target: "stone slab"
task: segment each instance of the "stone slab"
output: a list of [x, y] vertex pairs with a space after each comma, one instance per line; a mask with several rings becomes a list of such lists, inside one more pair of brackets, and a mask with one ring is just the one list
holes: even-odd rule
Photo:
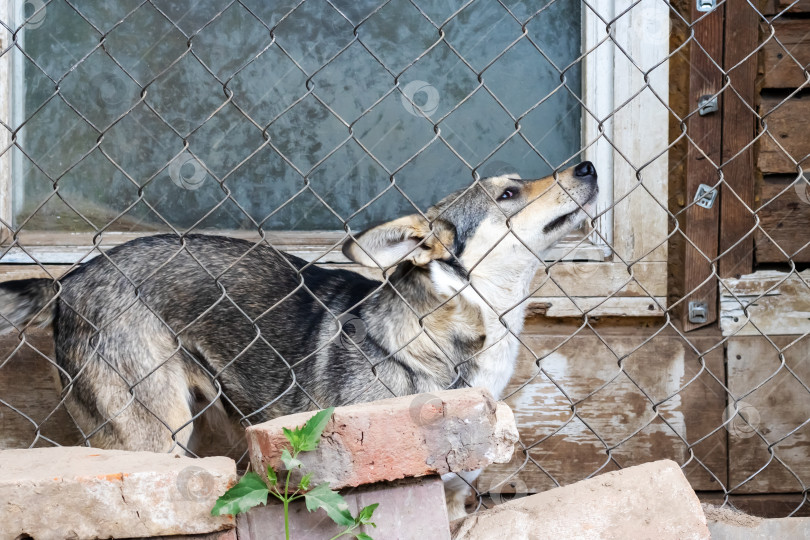
[[211, 516], [210, 511], [218, 496], [238, 480], [234, 460], [222, 457], [196, 459], [163, 453], [129, 452], [82, 447], [59, 447], [0, 451], [0, 539], [12, 540], [24, 534], [39, 540], [74, 538], [122, 538], [209, 533], [234, 527], [235, 522], [232, 516]]
[[508, 502], [455, 521], [450, 525], [454, 540], [478, 540], [507, 538], [511, 540], [557, 540], [563, 538], [614, 540], [638, 539], [675, 540], [708, 540], [710, 536], [705, 517], [699, 501], [677, 464], [667, 459], [603, 474], [591, 479]]

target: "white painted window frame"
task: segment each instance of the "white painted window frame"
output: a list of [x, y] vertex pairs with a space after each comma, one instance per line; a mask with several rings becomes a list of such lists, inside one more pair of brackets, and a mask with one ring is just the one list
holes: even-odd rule
[[[592, 0], [582, 4], [582, 33], [583, 51], [591, 51], [583, 60], [583, 102], [592, 115], [584, 111], [582, 123], [584, 158], [594, 162], [599, 173], [600, 195], [597, 208], [602, 214], [597, 223], [602, 238], [593, 233], [587, 242], [566, 238], [547, 254], [547, 259], [587, 261], [588, 272], [571, 274], [571, 263], [557, 263], [552, 271], [555, 280], [569, 285], [561, 288], [549, 282], [539, 290], [534, 301], [549, 316], [579, 316], [586, 309], [593, 315], [660, 315], [666, 303], [666, 249], [667, 221], [665, 213], [634, 210], [639, 204], [649, 204], [650, 194], [666, 209], [668, 168], [666, 152], [643, 170], [647, 194], [638, 189], [635, 167], [648, 161], [651, 149], [665, 148], [668, 142], [668, 114], [660, 99], [668, 99], [668, 65], [657, 67], [650, 81], [659, 97], [648, 93], [623, 106], [620, 115], [613, 112], [638, 91], [641, 75], [614, 43], [614, 39], [630, 52], [636, 65], [650, 67], [669, 54], [668, 32], [660, 32], [662, 38], [622, 41], [621, 36], [641, 36], [651, 28], [669, 28], [669, 7], [659, 0], [643, 0], [635, 6], [632, 0]], [[13, 247], [0, 260], [0, 264], [71, 264], [91, 258], [99, 253], [92, 243], [92, 233], [72, 233], [24, 232], [18, 237], [25, 250]], [[324, 263], [347, 263], [337, 246], [343, 236], [342, 232], [290, 233], [268, 233], [278, 247], [308, 259]], [[20, 67], [11, 65], [10, 54], [0, 59], [0, 114], [9, 119], [15, 111], [13, 95], [19, 96], [21, 80], [12, 76]], [[12, 219], [12, 165], [9, 151], [0, 158], [0, 217], [8, 224]], [[0, 18], [21, 21], [23, 1], [0, 2]], [[101, 247], [112, 247], [140, 235], [110, 232], [103, 235]], [[641, 287], [621, 287], [628, 277], [628, 264], [634, 262], [634, 274]], [[611, 39], [607, 36], [605, 23], [632, 6], [631, 10], [611, 25]], [[8, 147], [12, 137], [4, 129], [0, 135], [0, 148]], [[259, 238], [255, 232], [237, 232], [236, 236]], [[619, 198], [629, 211], [613, 206]], [[617, 158], [614, 146], [622, 151], [621, 159]], [[568, 297], [575, 291], [575, 302]]]

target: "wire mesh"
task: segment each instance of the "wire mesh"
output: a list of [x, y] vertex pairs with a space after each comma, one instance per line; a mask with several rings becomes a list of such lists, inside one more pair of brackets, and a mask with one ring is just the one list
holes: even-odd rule
[[[603, 147], [633, 173], [635, 183], [627, 193], [607, 190], [588, 226], [547, 256], [527, 298], [530, 312], [542, 315], [523, 326], [506, 322], [519, 306], [502, 306], [478, 290], [519, 350], [518, 368], [503, 395], [516, 411], [521, 437], [513, 463], [491, 469], [474, 482], [475, 509], [650, 459], [676, 458], [697, 489], [726, 504], [739, 495], [779, 492], [793, 495], [786, 515], [806, 511], [804, 431], [810, 420], [809, 389], [803, 378], [807, 331], [771, 336], [773, 324], [750, 311], [775, 293], [798, 299], [810, 289], [799, 255], [810, 243], [806, 235], [786, 250], [760, 216], [794, 192], [800, 204], [810, 204], [801, 160], [768, 121], [807, 87], [808, 71], [776, 28], [796, 2], [768, 15], [751, 2], [763, 31], [759, 43], [737, 66], [775, 46], [801, 74], [801, 82], [775, 95], [771, 109], [748, 107], [758, 130], [732, 157], [712, 164], [718, 176], [707, 186], [741, 202], [753, 219], [751, 229], [715, 257], [704, 253], [682, 226], [687, 212], [703, 200], [667, 201], [659, 195], [668, 178], [655, 174], [655, 163], [669, 156], [670, 193], [674, 192], [690, 146], [709, 160], [705, 142], [694, 138], [686, 124], [703, 112], [680, 87], [663, 96], [652, 82], [700, 44], [693, 31], [705, 16], [692, 21], [687, 3], [641, 0], [613, 10], [598, 2], [488, 2], [431, 2], [389, 0], [373, 4], [307, 0], [282, 8], [241, 0], [190, 9], [190, 3], [146, 0], [91, 7], [67, 0], [29, 0], [9, 8], [0, 22], [4, 65], [9, 78], [0, 154], [7, 170], [2, 224], [8, 232], [0, 263], [31, 261], [54, 280], [95, 256], [106, 259], [137, 293], [120, 316], [135, 304], [144, 306], [176, 340], [170, 356], [136, 379], [119, 372], [131, 395], [115, 414], [141, 401], [134, 389], [179, 353], [196, 362], [217, 391], [180, 427], [152, 412], [177, 445], [191, 452], [179, 435], [219, 402], [244, 426], [275, 410], [294, 392], [305, 395], [308, 408], [328, 406], [296, 371], [306, 359], [282, 359], [289, 384], [270, 401], [247, 411], [221, 384], [223, 373], [254, 345], [275, 351], [278, 344], [259, 330], [260, 318], [300, 291], [341, 324], [330, 338], [351, 347], [364, 341], [370, 322], [333, 309], [302, 275], [312, 266], [345, 266], [339, 246], [370, 223], [408, 213], [421, 215], [444, 194], [493, 174], [556, 174]], [[181, 239], [176, 254], [189, 254], [220, 290], [214, 306], [226, 305], [256, 332], [217, 372], [184, 346], [181, 333], [204, 318], [204, 312], [181, 329], [164, 319], [140, 293], [145, 281], [132, 278], [105, 251], [118, 232], [168, 231]], [[75, 441], [55, 440], [47, 427], [65, 416], [64, 405], [77, 374], [65, 371], [33, 328], [18, 328], [0, 360], [0, 378], [24, 355], [46, 361], [61, 373], [64, 388], [57, 403], [45, 413], [0, 394], [0, 420], [27, 424], [31, 439], [5, 444], [36, 446], [89, 442], [107, 423], [83, 430]], [[241, 306], [224, 282], [227, 270], [261, 246], [307, 253], [305, 267], [290, 266], [299, 281], [295, 291], [256, 314], [252, 306]], [[796, 170], [773, 197], [750, 205], [723, 177], [727, 165], [754, 147], [770, 147]], [[642, 97], [667, 110], [671, 132], [668, 143], [640, 161], [608, 129]], [[747, 294], [742, 283], [718, 280], [718, 261], [752, 238], [771, 244], [783, 258], [764, 290]], [[613, 87], [614, 80], [588, 81], [582, 65], [608, 46], [643, 82], [603, 112], [582, 85]], [[685, 332], [678, 314], [701, 285], [719, 283], [722, 313], [737, 313], [728, 331]], [[223, 229], [251, 240], [251, 246], [227, 268], [216, 268], [187, 249], [188, 233]], [[677, 264], [677, 247], [695, 249], [712, 268], [698, 288], [661, 293], [647, 276], [656, 262], [659, 281]], [[631, 220], [641, 233], [661, 214], [668, 230], [636, 252], [621, 249], [617, 220]], [[25, 238], [29, 231], [52, 234], [58, 247], [65, 231], [85, 234], [56, 258]], [[508, 87], [515, 69], [534, 71], [548, 88], [536, 93]], [[713, 60], [724, 81], [716, 95], [743, 98], [735, 88], [735, 69]], [[581, 292], [604, 280], [599, 265], [609, 262], [624, 268], [603, 292]], [[660, 41], [673, 43], [662, 57], [642, 62], [637, 50]], [[651, 314], [635, 325], [602, 320], [603, 315], [636, 316]], [[381, 361], [367, 356], [369, 385], [381, 382], [377, 369]], [[436, 306], [427, 314], [412, 308], [423, 330], [409, 341], [428, 337], [423, 321], [443, 306]], [[588, 18], [596, 37], [583, 46], [579, 20]], [[65, 34], [67, 20], [84, 27], [92, 40]], [[268, 90], [249, 76], [265, 69], [274, 74]], [[341, 231], [306, 233], [293, 241], [278, 232], [292, 229]], [[457, 363], [452, 387], [464, 386], [463, 360]], [[626, 19], [651, 16], [629, 35]], [[223, 25], [236, 29], [227, 44], [215, 30]], [[105, 330], [80, 314], [92, 328], [91, 346]], [[375, 292], [391, 283], [380, 272]], [[70, 309], [70, 303], [57, 285], [57, 299]], [[669, 261], [654, 258], [669, 246]], [[580, 127], [594, 125], [592, 140]], [[116, 367], [96, 349], [97, 360]], [[555, 319], [555, 302], [566, 306]]]

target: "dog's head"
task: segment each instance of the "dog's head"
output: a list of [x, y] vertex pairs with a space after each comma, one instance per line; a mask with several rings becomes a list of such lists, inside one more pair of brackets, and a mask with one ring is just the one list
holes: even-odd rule
[[407, 260], [416, 266], [425, 266], [433, 262], [481, 277], [495, 276], [518, 266], [537, 263], [537, 257], [577, 226], [593, 211], [598, 190], [596, 169], [587, 161], [552, 176], [536, 180], [524, 180], [508, 175], [489, 178], [448, 196], [428, 210], [424, 216], [414, 214], [368, 229], [343, 245], [343, 253], [352, 260], [366, 266], [387, 268]]

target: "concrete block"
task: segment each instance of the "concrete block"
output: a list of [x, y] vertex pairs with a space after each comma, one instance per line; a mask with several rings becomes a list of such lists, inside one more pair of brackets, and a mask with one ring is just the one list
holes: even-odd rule
[[765, 519], [749, 515], [726, 508], [722, 508], [710, 505], [704, 505], [704, 510], [707, 520], [710, 533], [713, 540], [739, 540], [810, 539], [810, 518], [806, 517], [796, 518], [777, 518]]
[[236, 468], [232, 459], [221, 457], [197, 459], [162, 453], [129, 452], [81, 447], [0, 450], [0, 539], [14, 539], [24, 534], [39, 540], [74, 538], [124, 538], [207, 533], [233, 528], [235, 522], [232, 516], [210, 516], [216, 498], [237, 481]]
[[[376, 526], [361, 529], [375, 539], [419, 540], [450, 540], [449, 526], [445, 502], [443, 483], [437, 476], [401, 480], [391, 483], [379, 483], [342, 491], [353, 515], [357, 515], [358, 509], [379, 502], [373, 517]], [[268, 538], [283, 537], [283, 508], [277, 501], [266, 506], [254, 508], [237, 518], [238, 540], [263, 540]], [[290, 506], [291, 538], [328, 539], [340, 533], [343, 529], [335, 524], [322, 510], [308, 512], [303, 501], [297, 501]]]
[[[401, 397], [337, 408], [325, 429], [318, 449], [300, 455], [305, 470], [313, 472], [313, 485], [326, 481], [335, 489], [406, 478], [473, 470], [495, 463], [509, 462], [518, 435], [511, 409], [505, 403], [495, 401], [489, 392], [480, 388], [463, 389]], [[247, 440], [253, 470], [265, 475], [268, 464], [277, 470], [282, 470], [281, 450], [288, 445], [281, 429], [302, 425], [315, 413], [307, 412], [279, 418], [247, 428]]]
[[515, 500], [452, 522], [451, 529], [454, 540], [486, 540], [490, 539], [535, 540], [569, 538], [611, 540], [641, 539], [672, 540], [706, 540], [710, 538], [704, 514], [699, 501], [677, 464], [668, 460], [663, 460], [604, 474], [591, 479]]

